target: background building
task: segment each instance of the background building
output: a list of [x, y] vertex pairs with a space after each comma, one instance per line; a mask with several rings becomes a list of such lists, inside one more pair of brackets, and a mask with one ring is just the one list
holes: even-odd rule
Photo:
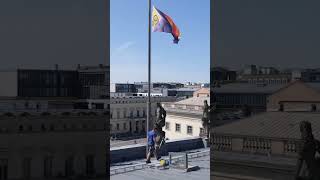
[[105, 98], [105, 99], [109, 98], [109, 92], [110, 86], [109, 81], [110, 71], [110, 67], [101, 64], [97, 66], [84, 66], [78, 65], [77, 71], [79, 75], [79, 79], [81, 87], [81, 98], [84, 99], [98, 99]]
[[[141, 137], [145, 137], [146, 133], [147, 104], [147, 97], [126, 96], [124, 97], [115, 97], [110, 99], [110, 133], [113, 138], [117, 137], [118, 138], [122, 138], [127, 139], [136, 137], [137, 138]], [[177, 99], [173, 97], [152, 97], [151, 100], [152, 104], [151, 105], [151, 117], [149, 127], [152, 127], [154, 119], [156, 112], [156, 102], [171, 102]]]
[[35, 179], [54, 178], [81, 177], [85, 178], [96, 177], [105, 177], [106, 164], [105, 147], [105, 133], [107, 129], [106, 119], [109, 113], [99, 112], [91, 112], [79, 111], [77, 112], [63, 112], [59, 113], [55, 112], [36, 113], [32, 112], [12, 113], [1, 113], [0, 118], [0, 124], [1, 128], [0, 133], [0, 145], [1, 149], [0, 156], [1, 161], [0, 166], [1, 175], [2, 179]]
[[204, 100], [207, 100], [210, 106], [210, 97], [199, 96], [201, 97], [193, 97], [183, 100], [175, 102], [162, 103], [162, 107], [163, 106], [167, 112], [166, 123], [165, 127], [166, 137], [172, 140], [176, 139], [180, 139], [190, 137], [197, 137], [204, 136], [205, 132], [202, 125], [202, 118], [203, 112]]
[[212, 166], [216, 167], [214, 171], [232, 175], [235, 177], [241, 177], [250, 176], [255, 178], [282, 179], [294, 179], [296, 168], [297, 158], [297, 154], [299, 150], [301, 137], [299, 126], [300, 122], [307, 120], [312, 124], [313, 134], [316, 139], [320, 139], [319, 129], [320, 125], [318, 120], [320, 117], [319, 109], [320, 101], [320, 89], [319, 83], [308, 83], [298, 80], [286, 85], [270, 94], [267, 99], [267, 107], [266, 112], [259, 113], [246, 118], [241, 119], [235, 122], [215, 127], [212, 132], [214, 136], [211, 152], [215, 156], [211, 156]]
[[17, 97], [21, 98], [40, 97], [73, 97], [87, 99], [108, 98], [109, 94], [109, 85], [107, 82], [109, 74], [109, 66], [105, 66], [101, 65], [97, 66], [82, 66], [78, 65], [78, 70], [60, 70], [57, 64], [54, 70], [36, 69], [20, 69], [9, 71], [4, 71], [0, 72], [0, 82], [2, 85], [0, 88], [0, 97]]

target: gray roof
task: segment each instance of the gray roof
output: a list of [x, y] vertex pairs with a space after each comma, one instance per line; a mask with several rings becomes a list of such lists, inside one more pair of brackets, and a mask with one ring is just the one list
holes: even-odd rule
[[312, 125], [313, 133], [316, 139], [320, 139], [320, 113], [318, 112], [312, 113], [314, 112], [266, 112], [228, 124], [214, 128], [214, 134], [224, 134], [242, 136], [255, 136], [271, 138], [296, 139], [300, 139], [299, 123], [304, 120], [309, 121]]
[[208, 100], [207, 101], [210, 106], [210, 97], [203, 97], [199, 96], [201, 97], [193, 97], [182, 100], [174, 103], [174, 104], [189, 105], [204, 106], [204, 100]]
[[320, 91], [320, 83], [305, 83], [306, 85], [318, 91]]
[[255, 84], [245, 83], [230, 83], [226, 84], [220, 85], [222, 86], [218, 88], [218, 87], [213, 88], [213, 93], [257, 93], [270, 94], [276, 91], [285, 86], [284, 84], [280, 85], [277, 85], [269, 84], [265, 86], [259, 86]]
[[[135, 180], [139, 180], [143, 179], [148, 180], [172, 180], [181, 179], [185, 180], [202, 179], [210, 179], [210, 157], [208, 152], [208, 155], [189, 159], [189, 166], [199, 166], [200, 170], [189, 172], [187, 173], [177, 169], [173, 168], [165, 169], [166, 170], [156, 168], [154, 167], [149, 167], [143, 168], [139, 170], [135, 170], [110, 176], [110, 180], [128, 180], [126, 179]], [[144, 160], [139, 160], [141, 161], [127, 162], [124, 164], [145, 164]], [[112, 170], [114, 168], [118, 168], [119, 166], [117, 167], [113, 167], [109, 168]], [[154, 158], [150, 161], [155, 161]]]

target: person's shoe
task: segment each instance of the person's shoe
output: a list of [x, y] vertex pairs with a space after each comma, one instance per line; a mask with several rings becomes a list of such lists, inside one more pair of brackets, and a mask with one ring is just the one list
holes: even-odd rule
[[145, 162], [147, 163], [145, 164], [148, 164], [152, 162], [149, 160]]

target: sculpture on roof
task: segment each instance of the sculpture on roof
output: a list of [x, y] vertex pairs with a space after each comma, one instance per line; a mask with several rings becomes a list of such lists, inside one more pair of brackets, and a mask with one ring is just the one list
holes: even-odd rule
[[205, 130], [206, 135], [207, 133], [207, 138], [209, 138], [210, 132], [210, 121], [209, 114], [210, 108], [208, 104], [207, 100], [204, 100], [203, 114], [202, 117], [202, 125]]
[[165, 125], [166, 113], [165, 109], [162, 107], [160, 103], [157, 103], [156, 115], [155, 126], [155, 128], [156, 126], [159, 132], [158, 133], [159, 136], [156, 139], [156, 144], [160, 146], [159, 148], [160, 148], [165, 138], [165, 133], [162, 129]]
[[315, 156], [316, 152], [320, 153], [320, 142], [314, 138], [312, 131], [311, 123], [307, 121], [302, 121], [300, 124], [301, 142], [301, 146], [299, 150], [298, 156], [297, 167], [296, 176], [296, 180], [300, 180], [304, 179], [309, 180], [316, 180], [320, 179], [320, 159], [316, 158]]

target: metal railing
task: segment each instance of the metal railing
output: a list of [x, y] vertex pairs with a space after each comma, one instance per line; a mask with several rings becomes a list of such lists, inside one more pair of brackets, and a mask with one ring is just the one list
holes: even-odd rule
[[[141, 163], [136, 163], [138, 164], [131, 165], [127, 165], [117, 168], [111, 168], [110, 171], [110, 176], [119, 174], [126, 173], [132, 171], [144, 169], [148, 167], [154, 167], [161, 166], [153, 163], [149, 164]], [[187, 159], [193, 159], [206, 156], [210, 156], [210, 149], [206, 150], [204, 150], [200, 152], [191, 153], [187, 154]], [[183, 161], [185, 159], [184, 155], [179, 155], [181, 156], [171, 157], [171, 161], [175, 161], [175, 162], [179, 161]], [[170, 160], [169, 157], [168, 158], [164, 158], [164, 160]]]

